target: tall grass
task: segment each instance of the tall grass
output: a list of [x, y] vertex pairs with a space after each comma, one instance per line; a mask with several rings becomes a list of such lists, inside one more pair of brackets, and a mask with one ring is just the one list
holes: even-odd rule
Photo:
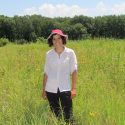
[[[76, 121], [78, 125], [125, 125], [125, 42], [121, 40], [87, 40], [85, 41], [68, 42], [67, 47], [73, 48], [76, 53], [78, 61], [78, 70], [77, 93], [77, 97], [73, 101], [73, 106], [74, 116]], [[63, 120], [59, 121], [53, 116], [49, 110], [48, 102], [43, 100], [41, 97], [43, 68], [44, 64], [45, 55], [46, 51], [50, 49], [47, 44], [41, 43], [36, 44], [31, 44], [19, 45], [9, 44], [6, 46], [0, 48], [0, 125], [58, 125], [65, 124]]]

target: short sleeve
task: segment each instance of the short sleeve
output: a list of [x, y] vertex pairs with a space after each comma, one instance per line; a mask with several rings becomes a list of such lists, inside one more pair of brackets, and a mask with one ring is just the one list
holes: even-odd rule
[[70, 69], [71, 75], [76, 69], [77, 71], [77, 60], [76, 55], [74, 51], [71, 52], [70, 63]]
[[49, 70], [49, 62], [48, 55], [46, 53], [45, 62], [44, 69], [44, 73], [48, 74]]

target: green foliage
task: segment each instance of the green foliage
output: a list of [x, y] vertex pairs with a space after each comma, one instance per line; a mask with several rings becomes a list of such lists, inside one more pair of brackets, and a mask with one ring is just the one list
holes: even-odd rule
[[30, 43], [28, 41], [24, 39], [19, 39], [21, 40], [16, 40], [15, 43], [18, 44], [25, 44]]
[[14, 22], [13, 18], [8, 17], [4, 16], [0, 16], [0, 38], [7, 38], [11, 41], [14, 40], [15, 34], [15, 20]]
[[0, 38], [0, 47], [5, 46], [8, 42], [9, 44], [9, 40], [5, 38]]
[[81, 15], [79, 16], [75, 16], [71, 18], [70, 17], [66, 17], [62, 18], [62, 17], [55, 18], [51, 18], [45, 17], [38, 15], [34, 15], [30, 16], [26, 15], [27, 16], [16, 16], [12, 17], [0, 16], [0, 38], [7, 38], [11, 41], [15, 41], [17, 40], [24, 39], [27, 41], [31, 41], [36, 42], [36, 39], [40, 37], [42, 37], [46, 39], [50, 33], [52, 29], [56, 29], [57, 28], [61, 29], [67, 34], [68, 34], [70, 40], [77, 40], [89, 38], [117, 38], [124, 39], [125, 37], [125, 15], [121, 15], [117, 16], [116, 15], [102, 16], [103, 17], [99, 16], [94, 18]]
[[36, 41], [37, 37], [35, 33], [36, 32], [32, 32], [29, 36], [29, 41], [37, 42]]
[[112, 16], [95, 17], [95, 21], [94, 28], [93, 36], [97, 37], [112, 38], [125, 38], [125, 15], [116, 16], [114, 15], [110, 15]]
[[83, 25], [86, 29], [88, 34], [92, 34], [94, 29], [94, 19], [91, 17], [89, 17], [81, 15], [79, 16], [74, 16], [71, 20], [71, 24], [75, 25], [75, 24], [79, 23]]
[[21, 17], [16, 16], [12, 19], [15, 21], [16, 28], [15, 26], [15, 34], [16, 32], [15, 36], [15, 40], [21, 39], [25, 39], [27, 41], [34, 41], [36, 38], [36, 34], [35, 34], [33, 25], [29, 16], [25, 16]]
[[47, 40], [43, 37], [38, 37], [37, 39], [37, 43], [47, 43]]

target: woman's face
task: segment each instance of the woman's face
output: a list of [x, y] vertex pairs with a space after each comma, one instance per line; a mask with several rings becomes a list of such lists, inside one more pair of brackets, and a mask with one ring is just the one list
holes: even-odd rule
[[55, 35], [53, 35], [53, 37], [52, 42], [53, 40], [53, 45], [55, 48], [60, 47], [64, 46], [63, 45], [63, 42], [61, 36], [57, 34]]

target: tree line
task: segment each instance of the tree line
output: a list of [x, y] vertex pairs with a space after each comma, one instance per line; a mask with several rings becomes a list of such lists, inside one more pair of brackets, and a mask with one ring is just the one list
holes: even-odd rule
[[13, 42], [17, 40], [35, 41], [36, 41], [37, 38], [44, 38], [46, 39], [50, 33], [52, 29], [58, 28], [63, 30], [69, 37], [69, 39], [73, 40], [77, 40], [81, 39], [90, 38], [115, 38], [121, 39], [125, 38], [125, 15], [117, 15], [119, 16], [113, 15], [105, 16], [89, 17], [81, 15], [79, 16], [75, 16], [71, 18], [69, 17], [56, 17], [54, 18], [44, 17], [40, 15], [34, 15], [28, 16], [30, 15], [23, 16], [19, 16], [9, 17], [2, 15], [0, 15], [0, 38], [6, 38]]

